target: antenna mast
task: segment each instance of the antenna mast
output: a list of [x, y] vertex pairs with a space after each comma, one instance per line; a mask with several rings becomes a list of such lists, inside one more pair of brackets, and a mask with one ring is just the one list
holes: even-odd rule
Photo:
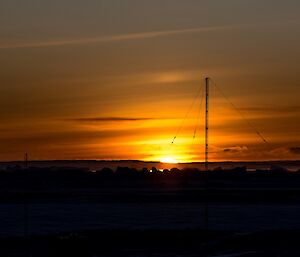
[[207, 76], [205, 79], [205, 85], [206, 99], [206, 103], [205, 120], [205, 169], [207, 172], [208, 168], [208, 161], [209, 147], [209, 143], [208, 139], [209, 135], [209, 80], [210, 80]]

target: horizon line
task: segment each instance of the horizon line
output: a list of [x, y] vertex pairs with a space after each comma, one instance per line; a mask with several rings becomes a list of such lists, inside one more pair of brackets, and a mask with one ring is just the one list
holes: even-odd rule
[[[39, 160], [35, 159], [37, 160], [28, 160], [29, 164], [31, 162], [80, 162], [86, 162], [90, 161], [95, 162], [137, 162], [152, 163], [171, 164], [175, 165], [180, 164], [205, 164], [205, 161], [195, 161], [187, 162], [169, 163], [165, 163], [158, 161], [153, 160], [153, 161], [140, 160], [136, 159], [111, 159], [113, 160], [105, 159], [49, 159]], [[209, 162], [209, 164], [220, 163], [253, 163], [274, 162], [300, 162], [300, 159], [278, 159], [274, 160], [256, 160], [258, 161], [252, 160], [244, 160], [238, 161], [234, 160], [218, 161], [213, 161]], [[25, 162], [25, 160], [9, 160], [11, 161], [0, 160], [0, 163], [2, 163]]]

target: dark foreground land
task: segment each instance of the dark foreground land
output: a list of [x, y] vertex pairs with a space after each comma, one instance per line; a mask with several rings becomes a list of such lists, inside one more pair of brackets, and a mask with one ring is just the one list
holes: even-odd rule
[[63, 256], [84, 256], [88, 257], [105, 256], [179, 256], [185, 257], [190, 256], [249, 257], [268, 257], [281, 256], [296, 257], [300, 256], [299, 242], [300, 230], [288, 230], [246, 233], [245, 234], [239, 233], [219, 231], [186, 230], [94, 230], [60, 234], [51, 236], [23, 238], [4, 239], [0, 241], [0, 252], [1, 256], [42, 256], [46, 257]]
[[244, 167], [227, 170], [217, 169], [207, 172], [195, 169], [173, 170], [116, 168], [116, 170], [105, 168], [96, 171], [80, 168], [36, 168], [9, 167], [0, 173], [0, 256], [124, 256], [250, 256], [300, 256], [299, 240], [300, 236], [300, 172], [293, 172], [277, 167], [267, 170], [249, 171]]
[[186, 169], [180, 170], [176, 168], [159, 170], [154, 167], [150, 169], [144, 168], [140, 170], [133, 168], [119, 167], [115, 170], [108, 168], [92, 171], [85, 168], [52, 167], [42, 168], [36, 167], [24, 168], [17, 166], [0, 171], [0, 203], [41, 203], [46, 202], [63, 203], [75, 201], [107, 203], [116, 202], [140, 203], [159, 202], [212, 202], [227, 202], [262, 203], [270, 202], [277, 203], [298, 203], [300, 199], [300, 170], [291, 172], [281, 167], [276, 167], [266, 170], [259, 169], [249, 172], [246, 167], [240, 167], [224, 170], [222, 168], [206, 171], [195, 169]]

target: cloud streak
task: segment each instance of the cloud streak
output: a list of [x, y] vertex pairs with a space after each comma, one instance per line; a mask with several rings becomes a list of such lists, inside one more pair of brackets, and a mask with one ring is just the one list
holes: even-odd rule
[[[221, 31], [238, 29], [247, 28], [252, 28], [258, 26], [258, 24], [240, 24], [238, 25], [210, 26], [204, 27], [188, 28], [168, 30], [158, 31], [142, 32], [138, 33], [122, 34], [102, 36], [89, 38], [66, 39], [58, 40], [52, 40], [40, 42], [28, 42], [8, 43], [4, 43], [0, 44], [0, 49], [7, 49], [30, 48], [37, 48], [54, 47], [58, 47], [68, 45], [81, 45], [88, 44], [107, 43], [127, 41], [132, 41], [171, 36], [182, 34], [204, 33], [207, 32]], [[297, 20], [290, 20], [286, 21], [274, 22], [259, 24], [260, 27], [272, 25], [272, 26], [285, 25], [299, 25], [300, 22]]]
[[181, 34], [188, 34], [205, 32], [220, 31], [226, 30], [237, 29], [242, 27], [241, 25], [237, 26], [238, 25], [229, 25], [227, 26], [216, 26], [206, 27], [192, 28], [169, 30], [161, 31], [157, 31], [137, 33], [125, 34], [113, 35], [97, 37], [92, 38], [74, 39], [56, 40], [52, 41], [36, 42], [24, 43], [0, 44], [0, 49], [7, 49], [30, 48], [35, 48], [56, 47], [68, 45], [82, 45], [86, 44], [107, 43], [126, 41], [132, 41], [163, 37], [176, 35]]
[[248, 151], [248, 148], [245, 146], [236, 146], [232, 147], [228, 147], [223, 149], [223, 152], [226, 153], [237, 153], [245, 151]]
[[296, 155], [300, 154], [300, 147], [290, 147], [289, 150], [292, 154], [298, 154]]
[[134, 121], [141, 121], [156, 120], [156, 118], [145, 118], [127, 117], [92, 117], [88, 118], [82, 118], [66, 119], [66, 121], [81, 122], [85, 123], [92, 122], [117, 122]]
[[265, 112], [274, 113], [296, 113], [300, 111], [300, 106], [266, 106], [264, 107], [250, 107], [238, 108], [243, 111], [244, 111], [262, 113], [260, 112], [267, 113]]

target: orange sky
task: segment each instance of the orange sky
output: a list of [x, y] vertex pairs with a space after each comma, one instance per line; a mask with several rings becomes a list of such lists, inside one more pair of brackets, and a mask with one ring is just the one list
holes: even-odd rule
[[[212, 85], [211, 98], [210, 160], [256, 160], [299, 159], [300, 153], [300, 81], [299, 18], [300, 4], [296, 1], [225, 1], [183, 1], [175, 0], [157, 1], [110, 0], [104, 1], [34, 1], [25, 4], [18, 1], [5, 0], [0, 2], [0, 106], [0, 160], [21, 160], [25, 151], [29, 153], [32, 159], [124, 159], [157, 160], [172, 158], [182, 161], [203, 161], [204, 112], [203, 105], [200, 119], [196, 120], [200, 102], [199, 97], [173, 145], [172, 140], [205, 77], [210, 76], [256, 128], [265, 136], [269, 143], [265, 145]], [[199, 129], [194, 140], [192, 135], [197, 121]]]

